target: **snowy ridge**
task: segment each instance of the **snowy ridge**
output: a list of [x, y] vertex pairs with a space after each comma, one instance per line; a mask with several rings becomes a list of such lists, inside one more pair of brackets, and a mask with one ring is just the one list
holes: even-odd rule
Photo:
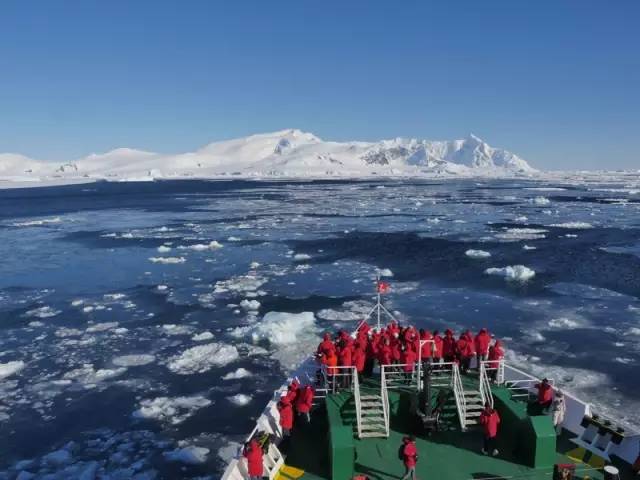
[[77, 160], [60, 163], [36, 160], [15, 154], [0, 154], [0, 180], [20, 182], [99, 180], [125, 181], [170, 178], [215, 178], [229, 176], [252, 177], [312, 177], [335, 176], [339, 177], [421, 175], [511, 176], [532, 174], [536, 172], [527, 162], [511, 152], [491, 147], [473, 134], [463, 140], [435, 141], [399, 138], [374, 142], [338, 142], [324, 141], [312, 134], [292, 129], [212, 143], [192, 152], [174, 155], [168, 155], [125, 148], [119, 148], [103, 154], [93, 154]]

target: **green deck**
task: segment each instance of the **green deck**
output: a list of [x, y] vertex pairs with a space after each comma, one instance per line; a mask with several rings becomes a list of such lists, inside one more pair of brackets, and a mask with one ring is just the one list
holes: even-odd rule
[[[404, 435], [416, 434], [419, 457], [417, 472], [419, 479], [458, 480], [489, 478], [495, 480], [517, 478], [523, 480], [551, 480], [552, 468], [533, 469], [525, 465], [513, 455], [513, 440], [506, 433], [498, 441], [499, 457], [488, 457], [481, 454], [482, 433], [476, 426], [465, 432], [460, 431], [455, 410], [449, 410], [447, 422], [449, 430], [436, 433], [429, 437], [419, 437], [410, 412], [410, 405], [415, 403], [410, 392], [391, 391], [389, 396], [392, 410], [391, 432], [389, 438], [367, 438], [360, 440], [355, 435], [355, 411], [350, 393], [344, 393], [328, 397], [325, 404], [313, 411], [312, 424], [296, 427], [288, 444], [283, 446], [287, 467], [295, 467], [281, 473], [280, 479], [301, 478], [305, 480], [331, 479], [329, 429], [343, 425], [349, 425], [353, 431], [352, 440], [355, 447], [355, 461], [352, 468], [355, 473], [367, 475], [371, 480], [400, 479], [404, 474], [404, 466], [397, 454]], [[570, 436], [566, 432], [558, 439], [556, 455], [557, 463], [576, 463], [565, 455], [576, 448], [569, 440]], [[577, 466], [577, 478], [603, 479], [602, 472], [583, 462]], [[352, 476], [349, 468], [333, 474], [333, 480], [349, 480]], [[495, 386], [495, 396], [508, 397], [508, 391]], [[623, 479], [632, 477], [625, 470], [623, 465], [619, 465]], [[521, 413], [526, 417], [526, 407], [523, 403]], [[377, 388], [370, 381], [368, 388]], [[509, 428], [504, 424], [505, 432]], [[362, 389], [367, 390], [367, 384]]]

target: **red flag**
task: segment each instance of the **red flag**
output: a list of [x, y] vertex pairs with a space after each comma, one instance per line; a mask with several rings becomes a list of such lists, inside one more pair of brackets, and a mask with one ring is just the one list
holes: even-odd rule
[[389, 292], [390, 290], [390, 284], [382, 281], [378, 281], [377, 284], [377, 293], [384, 294]]

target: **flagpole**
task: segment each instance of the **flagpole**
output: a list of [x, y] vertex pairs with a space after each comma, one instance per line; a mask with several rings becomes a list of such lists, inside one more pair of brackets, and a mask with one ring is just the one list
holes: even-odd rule
[[377, 327], [378, 331], [380, 331], [381, 325], [381, 307], [380, 309], [381, 302], [380, 281], [380, 277], [381, 276], [377, 275], [376, 280], [377, 302]]

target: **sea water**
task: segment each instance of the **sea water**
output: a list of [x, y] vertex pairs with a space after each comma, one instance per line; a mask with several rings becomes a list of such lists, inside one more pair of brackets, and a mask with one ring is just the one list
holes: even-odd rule
[[592, 402], [597, 410], [632, 426], [640, 424], [640, 387], [637, 381], [640, 351], [640, 195], [621, 180], [613, 185], [512, 180], [251, 182], [247, 181], [171, 181], [136, 183], [106, 183], [0, 191], [0, 478], [112, 478], [217, 478], [286, 374], [314, 348], [324, 330], [353, 329], [373, 305], [374, 277], [383, 274], [392, 287], [384, 301], [400, 320], [433, 330], [487, 328], [507, 346], [507, 360]]

